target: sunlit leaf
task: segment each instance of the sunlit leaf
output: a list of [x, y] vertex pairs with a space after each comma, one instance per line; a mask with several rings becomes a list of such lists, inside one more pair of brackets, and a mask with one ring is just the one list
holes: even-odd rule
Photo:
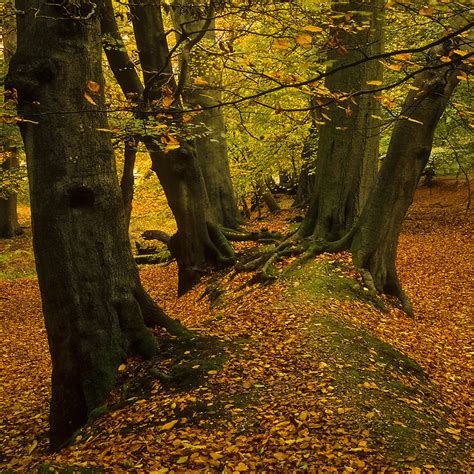
[[299, 35], [295, 37], [295, 40], [298, 45], [308, 48], [311, 47], [312, 43], [312, 37], [309, 35]]
[[304, 27], [303, 26], [303, 30], [315, 33], [318, 33], [324, 31], [323, 28], [313, 25], [308, 25]]
[[87, 83], [87, 87], [91, 92], [95, 93], [99, 92], [100, 88], [100, 85], [96, 82], [89, 80]]
[[84, 92], [84, 97], [89, 103], [93, 105], [97, 105], [96, 103], [90, 95], [86, 92]]

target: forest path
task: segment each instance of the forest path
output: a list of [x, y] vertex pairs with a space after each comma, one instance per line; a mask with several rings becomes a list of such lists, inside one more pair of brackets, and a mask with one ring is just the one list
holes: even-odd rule
[[[57, 454], [48, 454], [46, 438], [50, 369], [36, 279], [0, 280], [0, 329], [2, 361], [2, 398], [0, 403], [2, 468], [29, 472], [37, 465], [61, 467], [71, 466], [113, 470], [117, 472], [187, 472], [195, 470], [225, 472], [337, 469], [352, 473], [359, 470], [418, 466], [426, 470], [444, 467], [461, 472], [468, 469], [463, 450], [468, 448], [469, 404], [472, 399], [472, 372], [468, 372], [472, 350], [473, 330], [470, 310], [473, 306], [471, 223], [463, 208], [465, 190], [456, 188], [452, 182], [444, 182], [437, 189], [420, 188], [407, 220], [400, 243], [399, 266], [402, 281], [415, 306], [416, 318], [411, 320], [395, 308], [385, 314], [359, 297], [363, 294], [351, 278], [355, 276], [346, 255], [321, 255], [307, 270], [297, 269], [283, 280], [269, 287], [241, 287], [250, 276], [244, 274], [219, 282], [223, 293], [210, 310], [207, 298], [197, 300], [206, 287], [205, 283], [184, 297], [176, 300], [176, 270], [173, 264], [166, 267], [149, 267], [141, 271], [145, 285], [168, 312], [208, 338], [192, 346], [174, 348], [163, 339], [163, 360], [154, 367], [175, 377], [169, 386], [149, 377], [150, 367], [132, 359], [120, 373], [121, 384], [109, 402], [131, 399], [129, 403], [103, 416], [79, 434], [76, 443]], [[284, 212], [270, 222], [282, 227], [288, 215]]]

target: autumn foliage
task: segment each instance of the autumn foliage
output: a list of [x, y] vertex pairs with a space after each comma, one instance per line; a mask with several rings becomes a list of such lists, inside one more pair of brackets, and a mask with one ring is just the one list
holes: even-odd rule
[[[180, 344], [158, 331], [162, 355], [148, 364], [135, 359], [120, 367], [118, 383], [106, 406], [94, 413], [94, 421], [76, 434], [73, 444], [57, 454], [49, 454], [47, 441], [50, 364], [36, 278], [0, 280], [3, 389], [0, 437], [4, 449], [1, 469], [29, 472], [36, 468], [61, 470], [67, 467], [123, 472], [297, 472], [355, 472], [380, 471], [439, 472], [439, 468], [467, 471], [468, 429], [472, 420], [468, 402], [472, 399], [472, 378], [467, 371], [472, 333], [469, 310], [473, 307], [471, 222], [465, 208], [466, 189], [453, 181], [442, 181], [436, 188], [420, 188], [402, 231], [398, 261], [401, 279], [414, 304], [416, 317], [412, 320], [386, 300], [368, 300], [347, 254], [321, 255], [303, 269], [294, 268], [272, 286], [247, 285], [251, 275], [243, 273], [214, 276], [183, 297], [176, 299], [177, 274], [175, 265], [142, 268], [141, 277], [152, 296], [163, 303], [166, 311], [196, 331], [197, 339], [191, 344]], [[284, 211], [266, 224], [282, 230], [295, 211]]]

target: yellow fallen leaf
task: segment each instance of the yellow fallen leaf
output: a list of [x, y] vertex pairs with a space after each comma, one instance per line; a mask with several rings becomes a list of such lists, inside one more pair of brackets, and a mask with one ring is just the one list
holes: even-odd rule
[[160, 430], [163, 431], [169, 430], [173, 428], [178, 422], [178, 420], [173, 420], [161, 426]]
[[422, 16], [431, 16], [433, 15], [435, 11], [434, 7], [430, 6], [431, 7], [422, 7], [419, 11], [418, 13]]
[[396, 54], [392, 56], [393, 59], [402, 60], [407, 60], [411, 59], [412, 56], [411, 53], [399, 53], [401, 54]]
[[446, 427], [445, 431], [451, 434], [455, 435], [459, 435], [461, 433], [461, 429], [447, 428]]
[[174, 97], [172, 96], [165, 96], [164, 98], [163, 96], [162, 103], [164, 108], [168, 108], [172, 105], [174, 101]]
[[187, 462], [189, 458], [188, 456], [181, 456], [181, 458], [180, 456], [176, 462], [178, 464], [183, 464]]
[[33, 441], [28, 448], [28, 454], [30, 455], [34, 450], [37, 446], [38, 444], [37, 440], [33, 440]]
[[244, 472], [249, 470], [248, 466], [242, 462], [238, 462], [240, 463], [236, 466], [235, 470], [239, 472]]

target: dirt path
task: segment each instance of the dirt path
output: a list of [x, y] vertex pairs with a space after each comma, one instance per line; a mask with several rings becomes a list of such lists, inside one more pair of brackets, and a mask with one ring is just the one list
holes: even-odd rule
[[[34, 279], [0, 281], [0, 336], [2, 340], [2, 386], [0, 438], [3, 469], [29, 471], [42, 462], [46, 470], [49, 465], [104, 468], [116, 472], [189, 472], [195, 470], [223, 472], [318, 470], [349, 472], [416, 466], [430, 472], [443, 466], [456, 473], [468, 470], [463, 449], [468, 447], [469, 402], [472, 398], [472, 373], [468, 371], [473, 333], [469, 310], [473, 306], [472, 277], [473, 248], [470, 239], [470, 225], [462, 209], [462, 193], [447, 185], [431, 193], [421, 188], [407, 221], [400, 244], [399, 261], [401, 279], [414, 303], [417, 319], [411, 320], [395, 309], [385, 314], [358, 298], [358, 290], [351, 290], [347, 257], [323, 256], [315, 263], [311, 277], [295, 275], [271, 287], [238, 289], [248, 276], [240, 275], [228, 282], [227, 294], [210, 311], [206, 300], [196, 301], [204, 286], [176, 301], [176, 272], [174, 266], [142, 270], [145, 285], [169, 313], [206, 335], [215, 337], [195, 346], [173, 348], [163, 341], [164, 360], [157, 368], [175, 378], [167, 385], [149, 376], [149, 368], [132, 360], [120, 376], [122, 384], [109, 402], [131, 399], [130, 403], [97, 419], [95, 424], [78, 434], [77, 443], [58, 454], [48, 454], [46, 440], [49, 367], [46, 336], [42, 323], [38, 290]], [[340, 300], [341, 287], [348, 298]]]

